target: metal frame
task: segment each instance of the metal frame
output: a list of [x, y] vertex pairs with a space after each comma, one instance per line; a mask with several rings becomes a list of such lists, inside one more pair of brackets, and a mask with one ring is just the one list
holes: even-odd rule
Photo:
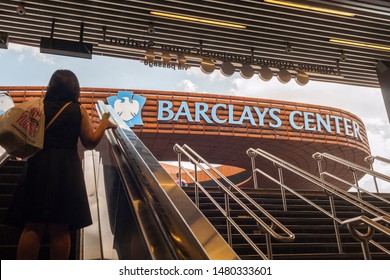
[[[283, 242], [293, 241], [296, 236], [268, 212], [222, 174], [219, 170], [215, 168], [187, 145], [181, 146], [175, 143], [174, 150], [178, 154], [179, 169], [184, 171], [195, 183], [195, 203], [199, 209], [199, 190], [201, 190], [225, 217], [226, 221], [228, 243], [232, 246], [232, 234], [231, 232], [232, 226], [242, 235], [249, 244], [259, 255], [263, 259], [272, 259], [272, 252], [271, 237]], [[250, 216], [255, 220], [261, 231], [266, 235], [267, 257], [233, 219], [230, 214], [230, 199], [236, 202]], [[187, 170], [182, 168], [180, 164], [182, 161], [182, 155], [185, 155], [194, 166], [196, 175], [198, 168], [202, 170], [213, 181], [217, 184], [220, 190], [224, 195], [225, 205], [224, 209], [211, 195], [203, 185], [198, 182], [197, 178], [191, 175]], [[264, 215], [271, 221], [271, 225], [269, 225], [262, 220], [258, 215], [249, 208], [250, 207], [232, 192], [234, 191], [238, 193], [248, 201], [250, 205], [254, 207]], [[278, 234], [275, 230], [276, 228], [281, 229], [284, 235]], [[210, 170], [218, 175], [222, 179], [217, 179], [210, 171]], [[206, 169], [203, 165], [207, 165]]]
[[[382, 217], [390, 218], [390, 213], [387, 212], [335, 186], [289, 163], [263, 150], [251, 148], [247, 150], [247, 155], [251, 158], [253, 170], [253, 175], [254, 177], [260, 174], [277, 184], [283, 189], [287, 190], [291, 193], [300, 198], [333, 220], [334, 228], [339, 250], [339, 254], [343, 252], [340, 234], [339, 231], [339, 225], [348, 224], [348, 221], [343, 221], [336, 216], [335, 206], [333, 196], [338, 197], [359, 208], [364, 213], [372, 215], [374, 217], [369, 221], [373, 221]], [[255, 162], [255, 158], [259, 156], [273, 162], [276, 168], [289, 170], [295, 174], [300, 176], [305, 179], [310, 183], [320, 188], [328, 195], [332, 211], [329, 212], [298, 192], [286, 185], [283, 179], [283, 172], [278, 172], [280, 178], [276, 179], [269, 175], [267, 173], [256, 167]], [[286, 199], [282, 194], [284, 209], [287, 209], [287, 201]], [[381, 246], [371, 240], [369, 242], [381, 250]], [[367, 248], [362, 248], [365, 258], [369, 256], [366, 254]], [[366, 239], [370, 239], [370, 235], [367, 235]], [[257, 178], [255, 188], [258, 188], [257, 183]]]
[[[55, 37], [65, 40], [78, 40], [80, 23], [85, 22], [84, 42], [94, 44], [94, 54], [132, 59], [144, 58], [144, 53], [134, 49], [109, 47], [102, 44], [102, 28], [106, 26], [110, 35], [126, 37], [129, 33], [137, 40], [152, 40], [159, 43], [192, 48], [202, 40], [206, 49], [211, 51], [232, 52], [241, 55], [250, 55], [252, 46], [256, 56], [266, 59], [290, 60], [298, 62], [335, 66], [337, 60], [341, 58], [341, 49], [346, 55], [347, 59], [340, 62], [342, 76], [331, 76], [311, 75], [309, 79], [375, 87], [379, 86], [374, 65], [379, 60], [387, 60], [388, 52], [379, 50], [329, 43], [330, 34], [340, 39], [387, 45], [390, 37], [387, 26], [390, 17], [388, 2], [379, 1], [323, 0], [309, 1], [313, 5], [351, 12], [357, 15], [353, 18], [345, 17], [274, 5], [254, 0], [237, 1], [221, 0], [204, 1], [196, 0], [172, 0], [164, 1], [142, 0], [117, 1], [111, 0], [90, 0], [86, 5], [83, 1], [67, 0], [35, 1], [25, 0], [26, 13], [20, 16], [16, 11], [16, 7], [20, 4], [19, 0], [0, 2], [2, 32], [9, 33], [9, 41], [38, 47], [41, 36], [49, 37], [52, 18], [56, 18], [58, 30]], [[241, 24], [248, 28], [239, 30], [176, 20], [154, 16], [149, 13], [154, 10]], [[155, 27], [155, 31], [151, 35], [147, 30], [151, 22]], [[292, 45], [292, 52], [286, 52], [286, 43]], [[199, 61], [191, 60], [189, 64], [199, 66]]]

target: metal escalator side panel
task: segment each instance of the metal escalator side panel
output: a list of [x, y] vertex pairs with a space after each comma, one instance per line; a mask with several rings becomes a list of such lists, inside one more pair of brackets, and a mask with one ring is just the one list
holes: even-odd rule
[[[127, 171], [133, 174], [138, 186], [140, 186], [136, 192], [143, 199], [139, 200], [147, 204], [143, 205], [149, 208], [160, 230], [161, 235], [166, 239], [178, 259], [240, 259], [237, 255], [221, 236], [180, 187], [178, 187], [174, 181], [135, 134], [119, 119], [115, 118], [115, 122], [119, 123], [119, 128], [113, 132], [111, 131], [107, 133], [114, 151], [114, 155], [123, 158], [132, 169]], [[112, 117], [116, 115], [111, 108], [107, 107], [101, 102], [98, 106], [98, 110], [106, 111], [110, 111]], [[133, 187], [128, 187], [129, 193], [134, 192]], [[117, 149], [122, 151], [115, 152]]]
[[[142, 192], [138, 187], [140, 183], [133, 169], [129, 165], [122, 151], [117, 144], [112, 144], [116, 141], [111, 138], [111, 146], [113, 149], [113, 156], [121, 179], [117, 197], [117, 205], [115, 223], [114, 227], [115, 233], [114, 241], [120, 259], [177, 259], [174, 251], [169, 245], [168, 239], [161, 230], [153, 210]], [[134, 246], [138, 248], [138, 250], [134, 250]]]

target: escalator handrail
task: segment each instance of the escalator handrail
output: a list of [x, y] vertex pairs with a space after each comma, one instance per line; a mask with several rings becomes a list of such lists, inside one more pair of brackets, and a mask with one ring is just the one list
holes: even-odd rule
[[[107, 111], [111, 113], [112, 120], [119, 125], [117, 130], [106, 132], [111, 140], [113, 137], [124, 154], [127, 162], [142, 180], [138, 180], [136, 186], [126, 186], [127, 191], [134, 187], [138, 188], [139, 192], [143, 197], [143, 201], [147, 204], [149, 208], [153, 213], [154, 221], [147, 221], [157, 224], [158, 232], [153, 232], [152, 234], [160, 234], [168, 242], [172, 252], [172, 258], [183, 259], [239, 259], [236, 254], [217, 231], [197, 208], [181, 188], [177, 186], [173, 178], [170, 177], [150, 152], [134, 133], [116, 114], [110, 106], [106, 106], [103, 102], [98, 101], [97, 107], [99, 112], [102, 113]], [[144, 234], [151, 234], [151, 233], [144, 232]], [[153, 248], [154, 251], [159, 248]]]
[[[11, 157], [4, 149], [4, 153], [3, 151], [0, 155], [0, 167], [10, 159]], [[0, 146], [0, 150], [2, 149]]]

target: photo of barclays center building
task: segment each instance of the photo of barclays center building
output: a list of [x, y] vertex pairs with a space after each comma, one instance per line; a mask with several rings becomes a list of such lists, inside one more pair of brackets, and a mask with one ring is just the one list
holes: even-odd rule
[[[103, 88], [81, 87], [80, 101], [96, 124], [103, 113], [110, 112], [112, 119], [120, 128], [108, 132], [95, 150], [80, 149], [90, 206], [94, 224], [72, 234], [72, 259], [233, 260], [351, 260], [390, 259], [390, 194], [381, 192], [381, 184], [390, 182], [390, 176], [374, 170], [374, 162], [389, 164], [390, 160], [371, 153], [365, 125], [359, 117], [341, 108], [287, 101], [213, 94], [118, 88]], [[6, 49], [9, 42], [39, 47], [41, 52], [90, 59], [97, 55], [136, 60], [148, 67], [158, 67], [181, 71], [198, 66], [206, 75], [218, 70], [228, 77], [237, 72], [244, 78], [256, 76], [265, 81], [277, 79], [282, 83], [297, 83], [303, 86], [311, 80], [315, 81], [381, 88], [388, 115], [390, 111], [390, 51], [389, 4], [385, 1], [355, 1], [343, 0], [321, 1], [93, 1], [0, 1], [0, 47]], [[23, 172], [25, 160], [9, 156], [2, 150], [0, 172], [2, 221]], [[0, 85], [0, 109], [4, 112], [15, 104], [45, 95], [46, 86], [18, 86]], [[19, 230], [1, 224], [0, 259], [15, 259]], [[48, 246], [43, 245], [39, 258], [48, 259]], [[371, 183], [372, 192], [361, 186], [362, 177]]]

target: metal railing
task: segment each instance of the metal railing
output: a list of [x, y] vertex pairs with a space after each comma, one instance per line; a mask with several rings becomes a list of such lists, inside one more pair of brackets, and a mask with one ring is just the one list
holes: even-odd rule
[[[372, 238], [376, 230], [380, 232], [386, 236], [390, 238], [390, 227], [389, 229], [390, 222], [390, 218], [385, 216], [378, 217], [373, 219], [371, 219], [363, 215], [343, 221], [342, 224], [347, 226], [350, 233], [353, 238], [361, 243], [364, 259], [369, 260], [371, 259], [371, 255], [369, 247], [369, 243], [373, 244], [373, 245], [387, 254], [390, 255], [390, 250], [381, 245], [373, 240]], [[363, 226], [367, 226], [367, 232], [363, 233], [359, 230]], [[380, 223], [382, 222], [388, 225], [386, 226]]]
[[[364, 162], [365, 161], [369, 164], [370, 168], [370, 170], [374, 171], [374, 163], [375, 161], [379, 161], [383, 163], [390, 164], [390, 159], [384, 158], [385, 157], [376, 156], [372, 156], [372, 155], [364, 158]], [[377, 194], [378, 193], [380, 193], [378, 184], [377, 179], [376, 177], [373, 177], [374, 182]]]
[[374, 163], [375, 160], [380, 161], [384, 163], [390, 164], [390, 159], [379, 156], [374, 156], [370, 155], [372, 156], [367, 156], [364, 160], [370, 163]]
[[[381, 173], [374, 171], [371, 163], [371, 169], [366, 168], [357, 164], [335, 156], [327, 153], [316, 153], [312, 156], [317, 162], [319, 172], [321, 179], [325, 180], [326, 176], [337, 180], [357, 190], [357, 194], [360, 199], [362, 199], [362, 192], [370, 196], [380, 200], [386, 203], [386, 204], [390, 204], [390, 201], [371, 192], [365, 189], [360, 187], [359, 180], [358, 172], [359, 172], [365, 175], [371, 176], [374, 180], [375, 185], [377, 194], [379, 191], [379, 187], [378, 189], [377, 179], [390, 183], [390, 176], [385, 175]], [[323, 170], [322, 163], [323, 159], [328, 159], [335, 162], [345, 166], [349, 168], [353, 175], [354, 183], [351, 183]], [[367, 156], [365, 161], [372, 161]], [[378, 161], [379, 159], [386, 160], [383, 158], [377, 157]], [[376, 157], [371, 157], [371, 159], [374, 158]]]
[[[272, 252], [271, 237], [283, 242], [293, 241], [295, 239], [295, 235], [267, 211], [258, 204], [254, 200], [222, 174], [219, 170], [215, 168], [187, 145], [180, 146], [177, 143], [174, 147], [174, 151], [178, 154], [179, 170], [180, 178], [181, 180], [181, 172], [183, 172], [193, 180], [195, 185], [195, 203], [199, 209], [199, 190], [201, 190], [207, 197], [224, 216], [226, 218], [227, 234], [228, 242], [232, 247], [232, 225], [237, 231], [259, 255], [262, 259], [272, 259]], [[234, 220], [231, 215], [230, 200], [234, 201], [251, 217], [255, 220], [261, 231], [266, 237], [267, 257]], [[198, 168], [202, 170], [211, 180], [215, 182], [224, 195], [225, 200], [224, 201], [224, 208], [213, 198], [209, 191], [201, 185], [197, 178]], [[269, 220], [272, 223], [269, 225], [243, 202], [232, 190], [238, 193], [244, 198], [257, 210]], [[182, 159], [182, 155], [185, 155], [194, 166], [194, 176], [181, 166]], [[283, 233], [283, 235], [276, 232], [275, 229], [280, 229]], [[213, 174], [213, 173], [217, 174], [221, 179], [217, 179]], [[220, 181], [224, 180], [225, 184]]]
[[[371, 215], [375, 218], [386, 217], [390, 217], [389, 213], [347, 192], [328, 182], [324, 181], [320, 178], [285, 161], [263, 150], [251, 148], [247, 150], [247, 154], [251, 157], [253, 176], [255, 188], [258, 188], [257, 178], [257, 174], [261, 174], [273, 182], [280, 186], [284, 210], [287, 211], [287, 199], [285, 193], [286, 190], [298, 197], [333, 220], [334, 229], [336, 237], [339, 253], [343, 253], [341, 238], [339, 228], [345, 222], [338, 218], [337, 216], [334, 197], [337, 197], [355, 206], [366, 213]], [[285, 184], [283, 174], [283, 170], [287, 170], [295, 174], [313, 184], [321, 189], [328, 195], [331, 212], [318, 205], [295, 190]], [[278, 179], [275, 178], [258, 168], [256, 168], [255, 159], [258, 155], [265, 159], [272, 162], [278, 170]], [[375, 242], [370, 242], [375, 246], [376, 246]]]

